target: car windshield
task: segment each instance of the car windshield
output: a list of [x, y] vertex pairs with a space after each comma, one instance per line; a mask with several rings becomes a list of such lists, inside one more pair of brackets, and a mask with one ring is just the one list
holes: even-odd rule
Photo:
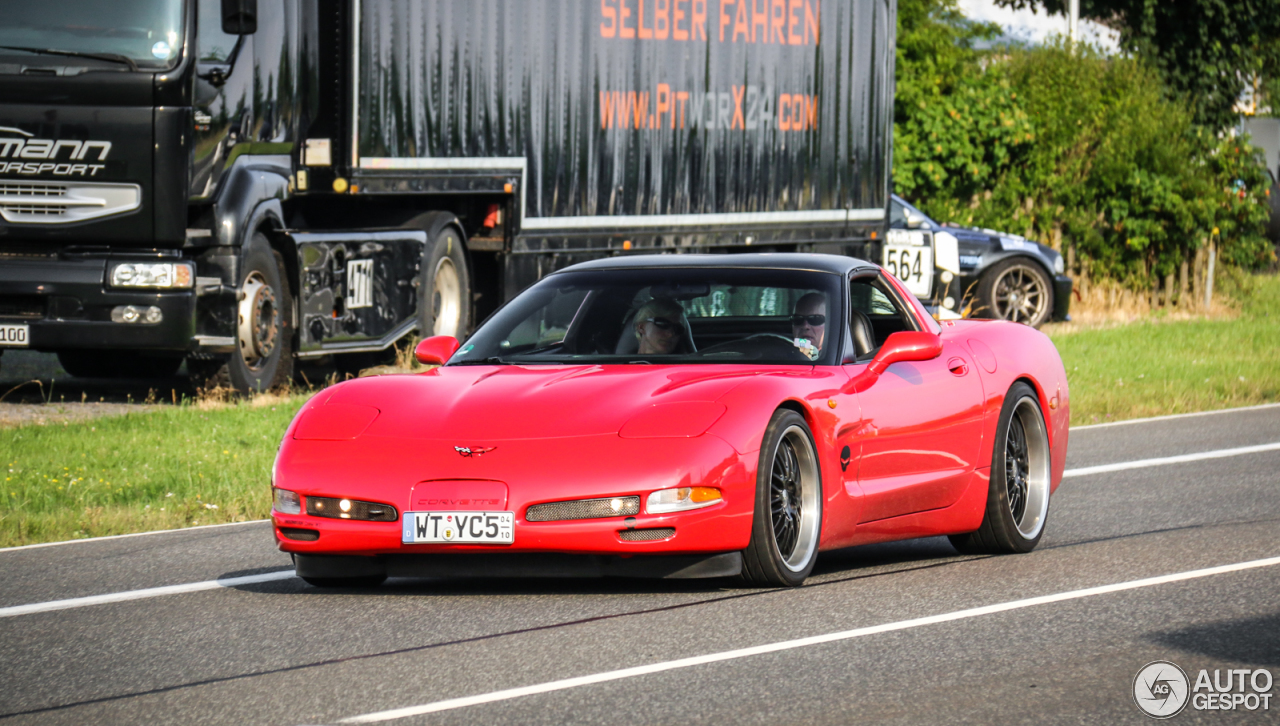
[[833, 323], [841, 318], [840, 276], [825, 272], [773, 269], [691, 267], [573, 271], [551, 275], [524, 292], [486, 322], [448, 364], [542, 364], [593, 363], [642, 364], [669, 363], [834, 364], [841, 326]]
[[[171, 68], [178, 60], [182, 42], [183, 4], [182, 0], [60, 0], [55, 2], [6, 3], [4, 24], [0, 24], [0, 46], [128, 58], [140, 69], [154, 70]], [[40, 57], [42, 61], [24, 60], [25, 65], [67, 65], [69, 59], [5, 49], [0, 51], [5, 57], [16, 53], [33, 58]]]

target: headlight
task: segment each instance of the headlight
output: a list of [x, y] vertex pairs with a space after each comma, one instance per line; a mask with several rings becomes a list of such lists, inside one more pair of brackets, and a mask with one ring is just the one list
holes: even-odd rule
[[110, 285], [114, 287], [155, 288], [165, 289], [184, 288], [191, 288], [193, 281], [192, 267], [185, 263], [120, 263], [111, 268]]
[[1065, 266], [1063, 258], [1061, 255], [1057, 255], [1054, 260], [1053, 264], [1054, 272], [1059, 275], [1064, 274], [1065, 270]]
[[650, 494], [646, 503], [646, 512], [650, 514], [666, 513], [696, 509], [709, 506], [723, 500], [719, 489], [707, 487], [682, 487], [655, 491]]
[[273, 490], [274, 494], [274, 506], [275, 510], [283, 514], [301, 514], [301, 496], [295, 492], [277, 488]]

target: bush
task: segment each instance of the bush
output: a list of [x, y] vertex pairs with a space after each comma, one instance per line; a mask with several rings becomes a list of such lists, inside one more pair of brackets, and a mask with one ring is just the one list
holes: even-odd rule
[[1213, 239], [1224, 261], [1252, 269], [1270, 263], [1275, 255], [1262, 234], [1268, 215], [1268, 178], [1248, 139], [1195, 126], [1190, 108], [1163, 95], [1159, 75], [1139, 58], [1104, 57], [1085, 47], [1073, 54], [1062, 44], [1026, 49], [978, 50], [979, 42], [991, 36], [991, 28], [966, 22], [951, 0], [903, 0], [899, 17], [898, 98], [895, 107], [894, 180], [897, 191], [940, 220], [1017, 232], [1059, 248], [1074, 246], [1082, 267], [1095, 276], [1108, 277], [1147, 290], [1155, 279], [1174, 272]]

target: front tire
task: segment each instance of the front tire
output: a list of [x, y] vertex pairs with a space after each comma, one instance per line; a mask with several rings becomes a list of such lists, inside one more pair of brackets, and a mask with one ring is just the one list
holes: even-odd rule
[[229, 388], [242, 395], [286, 386], [291, 382], [293, 367], [293, 298], [288, 285], [283, 257], [272, 248], [264, 235], [255, 233], [244, 250], [237, 299], [237, 349], [226, 361], [207, 361], [189, 365], [198, 386], [205, 388]]
[[758, 467], [755, 507], [750, 543], [743, 553], [743, 578], [752, 585], [766, 587], [793, 587], [801, 585], [813, 569], [817, 556], [820, 537], [823, 500], [820, 469], [812, 435], [803, 417], [787, 408], [775, 412], [764, 434]]
[[949, 536], [957, 550], [966, 554], [1026, 553], [1034, 549], [1042, 537], [1049, 507], [1050, 489], [1050, 451], [1045, 420], [1034, 390], [1024, 383], [1015, 383], [1006, 395], [995, 440], [987, 504], [982, 524], [976, 532]]
[[999, 262], [982, 274], [977, 289], [978, 316], [1019, 322], [1037, 328], [1049, 320], [1054, 308], [1054, 291], [1049, 277], [1039, 265], [1026, 258], [1013, 258]]

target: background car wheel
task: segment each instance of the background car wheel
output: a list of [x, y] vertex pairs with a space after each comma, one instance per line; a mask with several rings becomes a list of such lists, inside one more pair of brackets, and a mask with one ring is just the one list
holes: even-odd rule
[[86, 378], [162, 378], [174, 375], [182, 364], [182, 358], [178, 356], [149, 356], [133, 351], [87, 350], [58, 351], [59, 364], [72, 376]]
[[752, 585], [771, 587], [793, 587], [802, 584], [812, 570], [816, 560], [820, 536], [823, 499], [820, 472], [812, 435], [803, 417], [791, 410], [779, 409], [773, 416], [765, 432], [760, 454], [751, 542], [743, 553], [743, 578]]
[[237, 352], [231, 354], [226, 360], [189, 362], [188, 367], [197, 386], [208, 388], [226, 387], [242, 394], [260, 392], [287, 385], [291, 381], [293, 366], [293, 299], [287, 283], [283, 257], [271, 248], [265, 236], [256, 232], [244, 250], [242, 269], [237, 298]]
[[1043, 535], [1050, 499], [1050, 451], [1045, 421], [1034, 391], [1025, 383], [1016, 383], [1009, 391], [1005, 399], [995, 440], [987, 505], [982, 525], [976, 532], [950, 536], [951, 543], [962, 553], [1025, 553], [1035, 548]]
[[999, 262], [983, 273], [978, 284], [976, 305], [978, 317], [1002, 319], [1026, 324], [1037, 328], [1048, 320], [1054, 308], [1053, 289], [1049, 276], [1034, 262], [1018, 257]]
[[386, 575], [377, 575], [379, 576], [326, 578], [322, 577], [301, 577], [304, 581], [315, 587], [326, 588], [365, 588], [376, 587], [386, 580]]
[[449, 335], [462, 339], [471, 331], [471, 288], [464, 240], [453, 215], [441, 212], [430, 212], [416, 217], [402, 226], [426, 230], [428, 241], [420, 273], [418, 307], [418, 335], [423, 338], [439, 335]]

